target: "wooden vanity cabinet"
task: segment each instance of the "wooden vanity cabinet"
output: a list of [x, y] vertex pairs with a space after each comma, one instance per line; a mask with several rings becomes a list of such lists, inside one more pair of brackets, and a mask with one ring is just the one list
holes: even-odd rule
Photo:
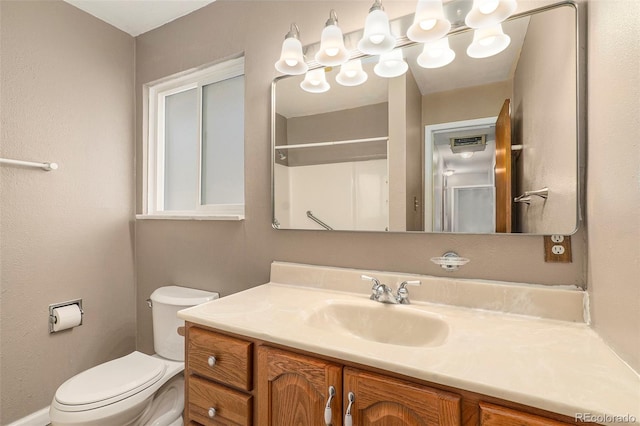
[[260, 340], [238, 336], [186, 323], [185, 406], [184, 418], [187, 425], [262, 426], [325, 426], [324, 418], [330, 385], [336, 390], [330, 405], [332, 426], [342, 426], [348, 405], [348, 393], [353, 392], [356, 398], [351, 406], [352, 424], [358, 426], [551, 426], [586, 425], [563, 416], [470, 392], [437, 385], [432, 386], [420, 380], [403, 377], [371, 368], [315, 355], [273, 346]]
[[318, 359], [266, 346], [259, 346], [258, 351], [258, 411], [257, 416], [259, 425], [277, 426], [292, 425], [325, 426], [324, 414], [329, 394], [329, 387], [333, 386], [337, 393], [330, 403], [333, 426], [342, 426], [345, 409], [349, 404], [348, 393], [353, 392], [355, 399], [351, 411], [353, 425], [364, 426], [421, 426], [432, 425], [449, 426], [460, 425], [460, 396], [408, 382]]
[[480, 425], [483, 426], [570, 426], [569, 423], [562, 422], [547, 418], [500, 406], [483, 402], [480, 402]]
[[185, 336], [186, 340], [185, 375], [185, 425], [236, 425], [249, 426], [253, 424], [253, 348], [252, 342], [217, 333], [187, 324]]
[[342, 366], [338, 364], [266, 346], [259, 346], [258, 351], [257, 382], [258, 389], [257, 398], [257, 424], [262, 425], [290, 425], [325, 426], [324, 416], [331, 385], [335, 390], [335, 394], [330, 403], [332, 424], [336, 426], [342, 424], [341, 420], [342, 410], [341, 404], [342, 394]]
[[351, 411], [353, 424], [365, 426], [422, 426], [433, 425], [448, 426], [461, 425], [461, 397], [455, 394], [366, 371], [345, 367], [344, 372], [344, 388], [345, 398], [342, 404], [348, 404], [348, 393], [352, 391], [355, 397]]

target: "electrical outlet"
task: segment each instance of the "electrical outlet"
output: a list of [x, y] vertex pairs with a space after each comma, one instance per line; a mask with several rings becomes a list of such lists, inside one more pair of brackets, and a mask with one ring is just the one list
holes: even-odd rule
[[544, 240], [545, 262], [552, 263], [572, 263], [571, 244], [571, 236], [553, 235], [551, 236], [544, 236]]

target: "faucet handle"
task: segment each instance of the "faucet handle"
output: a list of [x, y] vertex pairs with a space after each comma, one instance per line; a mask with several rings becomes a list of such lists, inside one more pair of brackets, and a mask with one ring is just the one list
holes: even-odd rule
[[369, 281], [373, 283], [373, 285], [371, 289], [372, 293], [370, 297], [371, 300], [376, 300], [378, 296], [378, 290], [380, 289], [381, 285], [380, 281], [377, 278], [362, 274], [361, 279], [365, 281]]
[[408, 281], [404, 281], [400, 284], [399, 289], [405, 289], [406, 291], [406, 286], [408, 285], [415, 286], [419, 286], [421, 285], [421, 281], [419, 280], [410, 280]]
[[405, 288], [409, 285], [414, 286], [421, 286], [421, 280], [410, 280], [408, 281], [403, 281], [400, 285], [397, 292], [397, 297], [398, 303], [403, 304], [410, 304], [409, 297], [409, 292], [407, 288]]
[[369, 275], [362, 274], [361, 277], [362, 280], [366, 281], [379, 282], [375, 277], [367, 276]]
[[379, 280], [377, 278], [366, 275], [362, 274], [364, 275], [361, 275], [361, 279], [365, 281], [369, 281], [373, 283], [373, 287], [374, 289], [380, 286], [381, 284]]

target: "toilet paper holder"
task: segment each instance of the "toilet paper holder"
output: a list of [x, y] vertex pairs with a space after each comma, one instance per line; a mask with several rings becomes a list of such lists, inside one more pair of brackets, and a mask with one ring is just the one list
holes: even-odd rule
[[82, 306], [82, 299], [77, 299], [64, 302], [52, 304], [49, 305], [49, 322], [48, 320], [49, 328], [49, 333], [57, 332], [53, 328], [56, 320], [54, 312], [54, 309], [72, 305], [78, 305], [79, 310], [81, 315], [80, 322], [78, 326], [83, 324], [84, 312]]

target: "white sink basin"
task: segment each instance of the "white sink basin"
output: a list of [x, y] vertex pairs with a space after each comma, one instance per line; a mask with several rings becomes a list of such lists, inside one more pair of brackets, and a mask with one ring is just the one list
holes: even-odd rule
[[434, 315], [403, 305], [384, 304], [373, 301], [352, 301], [334, 300], [326, 303], [310, 311], [306, 319], [306, 324], [326, 331], [352, 335], [359, 338], [375, 342], [393, 345], [421, 347], [436, 346], [440, 345], [446, 340], [449, 330], [447, 323]]

